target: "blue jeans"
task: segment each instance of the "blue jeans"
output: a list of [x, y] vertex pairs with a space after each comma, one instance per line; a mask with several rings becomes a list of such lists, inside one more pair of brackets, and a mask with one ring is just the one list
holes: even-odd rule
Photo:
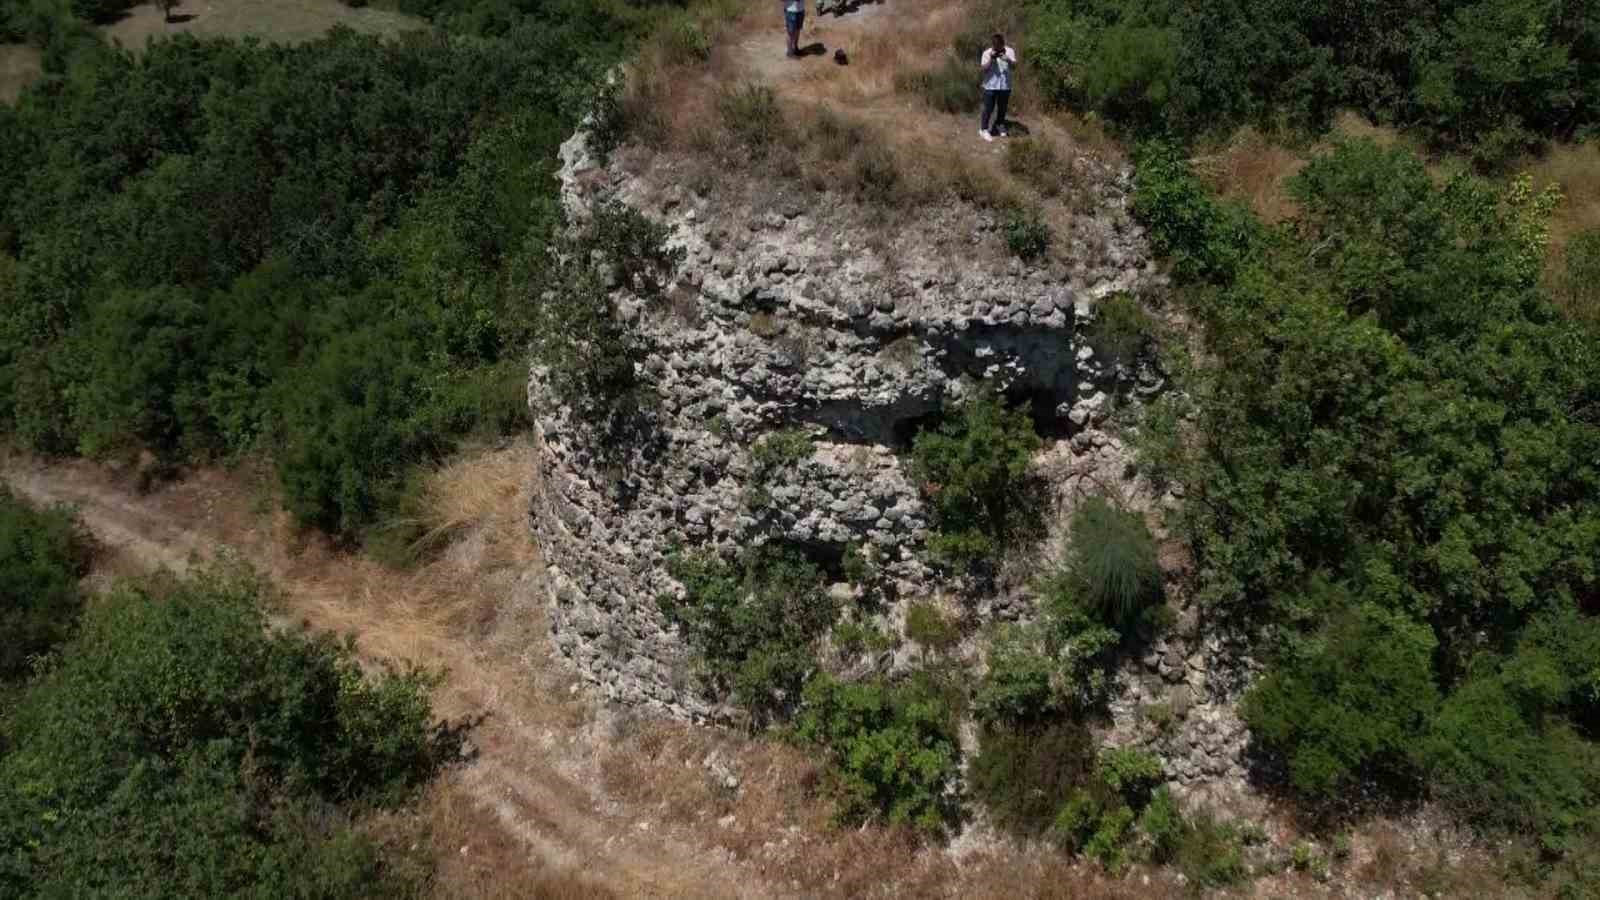
[[986, 131], [990, 130], [990, 123], [991, 113], [995, 113], [993, 124], [995, 128], [1003, 128], [1005, 123], [1010, 94], [1011, 90], [985, 90], [983, 100], [980, 122], [980, 129]]
[[805, 15], [804, 11], [796, 12], [789, 12], [785, 11], [786, 26], [791, 45], [796, 44], [803, 25]]

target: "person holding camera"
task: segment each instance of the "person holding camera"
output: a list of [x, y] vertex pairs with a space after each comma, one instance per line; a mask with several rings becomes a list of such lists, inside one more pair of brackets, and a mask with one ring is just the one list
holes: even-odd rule
[[[1006, 45], [1002, 34], [994, 33], [991, 46], [983, 51], [980, 61], [983, 95], [979, 134], [985, 141], [992, 141], [996, 132], [1001, 136], [1007, 136], [1006, 118], [1013, 78], [1012, 73], [1018, 63], [1014, 49]], [[995, 114], [991, 131], [991, 113]]]

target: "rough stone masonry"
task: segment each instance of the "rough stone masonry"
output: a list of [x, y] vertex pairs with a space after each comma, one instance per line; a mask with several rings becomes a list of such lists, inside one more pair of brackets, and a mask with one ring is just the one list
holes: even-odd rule
[[[1116, 402], [1137, 401], [1160, 390], [1160, 378], [1147, 368], [1131, 372], [1102, 365], [1083, 338], [1097, 300], [1118, 292], [1140, 293], [1161, 282], [1140, 229], [1127, 214], [1130, 171], [1101, 167], [1087, 174], [1098, 187], [1096, 211], [1070, 246], [1070, 262], [1034, 267], [981, 248], [999, 242], [997, 222], [977, 211], [954, 207], [894, 236], [892, 258], [873, 248], [874, 235], [845, 200], [829, 199], [802, 204], [757, 197], [711, 199], [682, 188], [665, 157], [601, 166], [590, 156], [581, 131], [561, 148], [563, 201], [576, 222], [598, 201], [616, 199], [671, 227], [670, 243], [686, 252], [667, 301], [646, 302], [618, 286], [616, 304], [650, 349], [636, 364], [660, 396], [647, 439], [625, 447], [608, 446], [554, 397], [535, 368], [529, 390], [540, 463], [530, 521], [547, 559], [554, 643], [607, 698], [698, 721], [726, 719], [727, 712], [696, 688], [686, 651], [658, 608], [658, 596], [682, 590], [666, 572], [666, 557], [677, 547], [713, 547], [725, 553], [777, 539], [836, 554], [858, 547], [899, 599], [934, 596], [946, 588], [923, 559], [928, 514], [899, 454], [917, 426], [982, 381], [1029, 399], [1054, 429], [1037, 466], [1063, 507], [1088, 484], [1126, 480], [1127, 456], [1117, 435], [1101, 428]], [[751, 450], [774, 433], [797, 428], [811, 436], [809, 455], [775, 472], [757, 472]], [[1215, 731], [1200, 669], [1191, 677], [1186, 653], [1169, 676], [1153, 678], [1155, 688], [1171, 682], [1182, 712]], [[1131, 722], [1151, 680], [1130, 664], [1120, 718]], [[1174, 774], [1211, 775], [1223, 751], [1208, 740], [1199, 764], [1173, 764]], [[980, 604], [984, 615], [1027, 615], [999, 596]]]

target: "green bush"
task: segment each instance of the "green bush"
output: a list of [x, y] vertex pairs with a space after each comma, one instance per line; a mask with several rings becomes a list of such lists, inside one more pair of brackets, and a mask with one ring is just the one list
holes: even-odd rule
[[1049, 721], [1061, 715], [1079, 715], [1093, 711], [1106, 701], [1111, 682], [1108, 674], [1120, 639], [1116, 632], [1091, 621], [1069, 598], [1047, 596], [1038, 621], [1027, 625], [1007, 624], [998, 629], [989, 646], [988, 670], [974, 691], [974, 708], [981, 721], [1022, 727]]
[[48, 651], [72, 634], [83, 603], [77, 581], [87, 573], [91, 546], [71, 512], [62, 508], [40, 510], [0, 488], [0, 632], [7, 636], [0, 644], [0, 682], [21, 678], [29, 672], [31, 658]]
[[1076, 790], [1090, 781], [1095, 768], [1096, 746], [1088, 727], [1072, 722], [1060, 722], [1038, 729], [1016, 730], [1006, 728], [992, 729], [983, 734], [979, 752], [969, 766], [967, 782], [974, 799], [983, 804], [995, 826], [1027, 839], [1044, 835], [1054, 823], [1060, 811]]
[[826, 747], [830, 756], [829, 785], [838, 806], [838, 816], [844, 824], [876, 821], [891, 825], [908, 825], [930, 834], [942, 833], [955, 819], [957, 809], [952, 794], [959, 772], [959, 745], [955, 719], [945, 696], [916, 678], [897, 684], [879, 680], [849, 683], [822, 673], [808, 683], [795, 731], [799, 739]]
[[1094, 305], [1095, 316], [1087, 334], [1088, 342], [1097, 357], [1112, 366], [1132, 366], [1153, 341], [1156, 325], [1134, 296], [1118, 293], [1100, 301]]
[[1114, 118], [1138, 127], [1153, 127], [1163, 122], [1178, 78], [1179, 60], [1178, 35], [1169, 29], [1118, 25], [1102, 32], [1094, 54], [1086, 61], [1081, 78], [1081, 93], [1087, 101]]
[[1014, 209], [1008, 212], [1002, 227], [1008, 250], [1015, 256], [1025, 261], [1033, 261], [1043, 256], [1051, 243], [1051, 231], [1038, 209], [1027, 207]]
[[343, 805], [399, 800], [459, 751], [456, 738], [434, 725], [428, 698], [433, 677], [413, 672], [368, 680], [346, 646], [326, 637], [269, 631], [257, 605], [263, 588], [250, 577], [215, 572], [166, 588], [124, 586], [86, 609], [80, 633], [61, 649], [59, 662], [26, 688], [5, 726], [9, 747], [0, 766], [0, 893], [22, 897], [85, 893], [136, 897], [189, 896], [376, 896], [407, 888], [388, 873], [376, 848], [350, 828]]
[[954, 619], [945, 615], [938, 606], [930, 602], [916, 602], [907, 607], [906, 613], [905, 632], [907, 638], [927, 651], [939, 653], [947, 650], [959, 643], [961, 636], [959, 625]]
[[1175, 276], [1182, 282], [1228, 282], [1257, 252], [1262, 239], [1260, 224], [1244, 208], [1214, 201], [1190, 170], [1180, 150], [1170, 143], [1154, 142], [1138, 145], [1136, 152], [1134, 215], [1149, 229], [1153, 250], [1169, 259]]
[[1065, 592], [1091, 612], [1100, 622], [1128, 634], [1142, 621], [1150, 608], [1162, 600], [1162, 575], [1157, 560], [1155, 542], [1141, 514], [1120, 509], [1102, 497], [1089, 497], [1074, 510], [1070, 525], [1070, 542], [1064, 568], [1060, 576], [1065, 582], [1054, 587], [1059, 592]]
[[929, 499], [934, 519], [934, 532], [928, 540], [931, 550], [949, 563], [966, 567], [987, 559], [1037, 530], [1040, 514], [1027, 489], [1027, 475], [1032, 456], [1041, 443], [1025, 410], [1009, 408], [991, 393], [980, 393], [957, 406], [936, 429], [923, 431], [913, 439], [911, 469]]
[[699, 661], [708, 687], [716, 696], [728, 696], [747, 711], [752, 729], [761, 727], [791, 712], [814, 665], [815, 642], [832, 627], [839, 611], [826, 589], [821, 571], [797, 551], [769, 545], [747, 552], [737, 564], [730, 564], [709, 553], [676, 555], [669, 563], [669, 573], [685, 586], [682, 598], [664, 595], [658, 600], [667, 619], [678, 627]]
[[1319, 801], [1335, 799], [1362, 777], [1376, 777], [1405, 785], [1416, 778], [1412, 752], [1426, 731], [1439, 702], [1431, 665], [1437, 643], [1429, 627], [1366, 603], [1337, 613], [1325, 631], [1281, 661], [1248, 693], [1240, 712], [1257, 739], [1286, 756], [1293, 786]]

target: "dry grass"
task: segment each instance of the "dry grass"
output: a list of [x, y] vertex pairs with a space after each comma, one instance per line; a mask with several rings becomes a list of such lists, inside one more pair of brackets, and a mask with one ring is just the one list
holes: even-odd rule
[[1293, 217], [1298, 210], [1286, 191], [1286, 181], [1305, 166], [1305, 158], [1268, 138], [1255, 129], [1247, 127], [1237, 132], [1224, 146], [1196, 161], [1197, 171], [1225, 198], [1244, 203], [1266, 222], [1277, 223]]
[[43, 74], [41, 52], [30, 46], [19, 44], [0, 45], [0, 103], [14, 103], [24, 89]]
[[[977, 140], [975, 116], [944, 113], [930, 107], [920, 95], [902, 90], [915, 76], [952, 60], [952, 42], [979, 17], [1004, 16], [1004, 11], [980, 13], [962, 0], [935, 0], [910, 15], [882, 3], [866, 3], [845, 17], [812, 17], [801, 37], [801, 46], [820, 46], [822, 51], [798, 60], [784, 58], [781, 19], [765, 6], [752, 6], [736, 17], [703, 27], [712, 37], [705, 59], [659, 49], [645, 52], [630, 70], [623, 106], [637, 141], [650, 149], [715, 160], [719, 173], [745, 171], [792, 184], [814, 194], [831, 191], [852, 197], [886, 229], [920, 209], [956, 198], [989, 210], [1010, 210], [1047, 196], [1041, 210], [1060, 247], [1070, 246], [1076, 217], [1093, 208], [1093, 191], [1077, 189], [1071, 163], [1085, 156], [1097, 161], [1120, 161], [1120, 151], [1092, 121], [1067, 114], [1042, 115], [1025, 79], [1012, 101], [1013, 120], [1022, 119], [1036, 146], [1053, 148], [1062, 181], [1041, 186], [1036, 172], [1008, 172], [1005, 142], [986, 144]], [[768, 92], [776, 106], [746, 102], [753, 89]], [[831, 56], [835, 49], [845, 49], [850, 64], [837, 66]], [[717, 179], [695, 179], [696, 189], [717, 187]], [[707, 14], [690, 12], [691, 19], [704, 22]], [[768, 109], [774, 107], [781, 122], [773, 122]], [[970, 92], [978, 97], [975, 71]], [[730, 92], [742, 102], [728, 103]]]
[[1537, 188], [1552, 183], [1560, 185], [1564, 198], [1562, 203], [1556, 210], [1551, 223], [1552, 250], [1559, 254], [1571, 238], [1581, 232], [1600, 229], [1600, 142], [1591, 142], [1583, 145], [1555, 146], [1542, 156], [1526, 160], [1516, 168], [1532, 174]]
[[154, 3], [132, 7], [123, 18], [101, 29], [107, 40], [135, 50], [142, 49], [150, 39], [184, 33], [200, 38], [255, 36], [272, 42], [297, 43], [320, 37], [336, 25], [343, 25], [359, 32], [391, 37], [403, 32], [430, 28], [426, 22], [398, 12], [370, 7], [352, 8], [337, 0], [185, 0], [172, 12], [176, 21], [168, 23]]

